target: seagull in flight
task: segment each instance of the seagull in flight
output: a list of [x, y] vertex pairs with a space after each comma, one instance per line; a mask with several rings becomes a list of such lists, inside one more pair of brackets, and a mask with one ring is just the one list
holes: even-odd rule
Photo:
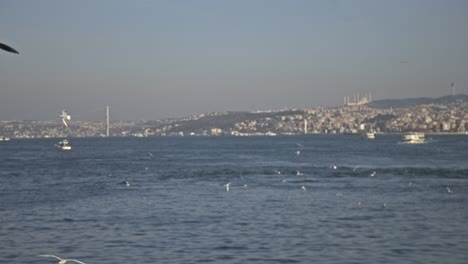
[[71, 116], [64, 110], [62, 110], [62, 114], [60, 116], [62, 119], [62, 121], [66, 128], [67, 126], [68, 128], [68, 125], [66, 121], [69, 120], [71, 120]]
[[54, 255], [40, 255], [38, 256], [46, 257], [50, 257], [55, 258], [59, 260], [58, 264], [66, 264], [68, 262], [74, 262], [82, 264], [86, 264], [86, 263], [73, 259], [63, 259]]
[[5, 44], [1, 43], [0, 44], [0, 49], [2, 49], [9, 52], [17, 54], [19, 54], [19, 52], [11, 47]]

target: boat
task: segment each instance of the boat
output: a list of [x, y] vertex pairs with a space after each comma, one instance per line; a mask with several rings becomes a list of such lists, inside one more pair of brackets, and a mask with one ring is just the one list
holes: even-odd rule
[[375, 133], [373, 132], [367, 132], [362, 135], [367, 139], [375, 139]]
[[65, 140], [60, 141], [56, 146], [61, 149], [64, 150], [71, 150], [71, 145], [70, 147], [69, 142], [67, 139], [63, 139]]
[[425, 137], [424, 133], [418, 132], [409, 132], [411, 133], [404, 134], [402, 140], [403, 143], [412, 144], [418, 144], [425, 143]]
[[8, 141], [11, 139], [9, 137], [1, 136], [0, 137], [0, 141]]

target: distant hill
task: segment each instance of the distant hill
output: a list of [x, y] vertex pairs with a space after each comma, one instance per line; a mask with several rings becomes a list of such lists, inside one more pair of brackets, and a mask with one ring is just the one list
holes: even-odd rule
[[271, 117], [275, 117], [279, 115], [303, 115], [305, 111], [301, 110], [287, 110], [285, 111], [257, 112], [226, 112], [222, 114], [207, 114], [202, 117], [196, 119], [188, 120], [180, 120], [176, 121], [177, 125], [177, 130], [184, 131], [195, 131], [204, 130], [215, 127], [225, 130], [232, 128], [233, 124], [244, 121], [249, 120], [259, 120], [263, 118]]
[[368, 104], [369, 107], [374, 108], [383, 109], [392, 107], [393, 108], [404, 108], [411, 107], [424, 104], [448, 104], [458, 102], [468, 102], [468, 95], [463, 94], [459, 94], [454, 96], [451, 95], [438, 98], [432, 98], [424, 97], [418, 98], [396, 99], [389, 99], [372, 101], [372, 102]]

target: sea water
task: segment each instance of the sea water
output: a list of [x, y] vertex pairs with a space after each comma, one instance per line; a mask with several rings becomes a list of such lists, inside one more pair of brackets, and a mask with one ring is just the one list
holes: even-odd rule
[[[57, 263], [56, 259], [38, 256], [44, 254], [77, 259], [86, 263], [370, 263], [466, 263], [468, 258], [468, 138], [464, 136], [433, 136], [431, 142], [417, 145], [399, 144], [400, 136], [377, 136], [376, 140], [367, 140], [357, 136], [327, 135], [279, 137], [164, 137], [142, 138], [71, 138], [72, 151], [62, 151], [54, 147], [59, 139], [14, 139], [0, 144], [0, 263]], [[229, 192], [224, 187], [230, 182]]]

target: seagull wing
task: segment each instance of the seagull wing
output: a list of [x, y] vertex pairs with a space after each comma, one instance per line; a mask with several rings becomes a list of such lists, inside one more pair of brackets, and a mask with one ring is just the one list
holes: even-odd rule
[[74, 262], [82, 264], [87, 264], [78, 260], [72, 259], [67, 259], [67, 261]]
[[38, 256], [45, 257], [51, 257], [55, 258], [59, 260], [64, 260], [62, 259], [61, 258], [54, 255], [40, 255]]
[[19, 54], [19, 52], [11, 47], [5, 44], [1, 43], [0, 44], [0, 49], [2, 49], [9, 52]]

